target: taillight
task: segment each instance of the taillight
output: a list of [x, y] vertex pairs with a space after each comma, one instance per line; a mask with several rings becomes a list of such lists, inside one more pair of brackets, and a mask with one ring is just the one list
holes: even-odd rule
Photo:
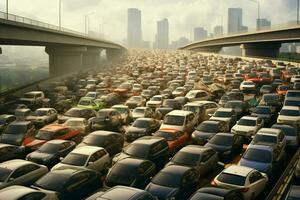
[[241, 187], [240, 192], [244, 193], [249, 191], [249, 188], [242, 188]]
[[213, 186], [217, 186], [217, 183], [213, 180], [212, 182], [211, 180], [211, 185]]

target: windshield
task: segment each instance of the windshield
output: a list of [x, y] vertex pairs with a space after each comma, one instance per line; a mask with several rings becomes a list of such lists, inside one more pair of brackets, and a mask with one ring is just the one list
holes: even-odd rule
[[285, 106], [296, 106], [300, 107], [300, 101], [294, 100], [286, 100], [284, 103]]
[[163, 102], [162, 107], [167, 108], [173, 108], [173, 107], [175, 104], [175, 102], [171, 100], [166, 100], [164, 101]]
[[42, 178], [38, 179], [38, 181], [34, 183], [34, 186], [40, 187], [47, 190], [56, 191], [60, 191], [64, 188], [67, 181], [69, 180], [68, 177], [61, 175], [63, 174], [57, 173], [50, 173], [52, 172], [48, 173], [44, 176]]
[[33, 94], [28, 93], [24, 95], [24, 98], [28, 98], [32, 99], [36, 96]]
[[238, 125], [249, 126], [256, 126], [256, 120], [248, 119], [242, 119], [244, 118], [241, 119], [238, 121]]
[[117, 107], [113, 107], [113, 109], [117, 110], [119, 113], [124, 114], [128, 113], [128, 109], [127, 108]]
[[300, 92], [288, 91], [286, 97], [300, 97]]
[[168, 141], [172, 141], [176, 139], [175, 134], [173, 133], [161, 131], [158, 131], [158, 132], [153, 135], [155, 136], [162, 137], [166, 139]]
[[91, 101], [87, 100], [80, 100], [78, 104], [78, 105], [87, 106], [91, 105]]
[[279, 88], [279, 90], [287, 91], [289, 88], [289, 86], [285, 85], [281, 85], [277, 88]]
[[185, 106], [184, 105], [183, 110], [187, 111], [191, 111], [191, 112], [195, 113], [199, 112], [199, 107], [197, 106]]
[[81, 110], [75, 109], [71, 109], [69, 110], [64, 114], [65, 116], [74, 117], [80, 117], [81, 115]]
[[39, 116], [43, 116], [47, 115], [48, 111], [44, 110], [36, 110], [35, 115]]
[[14, 124], [16, 125], [9, 125], [4, 132], [4, 134], [24, 134], [27, 130], [27, 126], [23, 125], [18, 125]]
[[227, 108], [233, 108], [240, 107], [241, 109], [242, 105], [242, 102], [227, 102], [224, 107]]
[[233, 185], [244, 186], [245, 182], [245, 177], [233, 174], [226, 173], [222, 173], [218, 176], [217, 180], [223, 183], [231, 184]]
[[233, 137], [234, 136], [222, 135], [215, 135], [214, 137], [209, 140], [209, 143], [222, 146], [230, 146], [232, 145]]
[[231, 112], [222, 111], [218, 111], [212, 116], [217, 117], [231, 117], [232, 112], [231, 114]]
[[106, 138], [107, 139], [105, 136], [101, 136], [97, 135], [98, 136], [93, 135], [89, 135], [85, 137], [84, 136], [83, 142], [84, 144], [88, 144], [89, 145], [103, 147], [106, 142]]
[[290, 110], [284, 109], [280, 111], [280, 115], [289, 116], [299, 116], [299, 114], [300, 114], [298, 110]]
[[154, 101], [161, 101], [163, 99], [160, 97], [153, 97], [149, 100]]
[[194, 154], [186, 152], [180, 151], [175, 154], [175, 155], [172, 159], [172, 161], [176, 164], [178, 164], [190, 166], [196, 166], [198, 161], [200, 160], [200, 155], [198, 154]]
[[147, 158], [147, 157], [149, 150], [149, 146], [148, 146], [141, 144], [131, 143], [124, 151], [125, 154], [135, 157], [142, 158]]
[[135, 109], [134, 108], [133, 113], [144, 114], [145, 110], [146, 109]]
[[143, 98], [138, 96], [134, 96], [130, 98], [130, 100], [135, 101], [141, 101], [142, 99]]
[[185, 118], [184, 116], [168, 115], [166, 116], [165, 117], [163, 123], [169, 125], [173, 125], [180, 126], [184, 125]]
[[272, 160], [272, 153], [270, 151], [259, 149], [252, 148], [248, 149], [243, 155], [244, 160], [245, 159], [254, 161], [259, 162], [270, 163]]
[[87, 155], [80, 154], [74, 153], [69, 153], [61, 162], [61, 163], [70, 165], [81, 166], [85, 166], [86, 163], [89, 156]]
[[265, 143], [270, 143], [277, 144], [277, 137], [274, 135], [266, 135], [259, 134], [255, 135], [255, 136], [253, 140], [254, 143], [260, 143], [258, 142]]
[[153, 178], [152, 181], [154, 184], [161, 185], [163, 186], [176, 188], [181, 186], [182, 177], [180, 175], [170, 174], [172, 173], [167, 173], [162, 171]]
[[39, 151], [45, 153], [55, 154], [56, 153], [59, 151], [59, 145], [57, 144], [46, 143], [42, 145], [38, 150]]
[[39, 130], [35, 137], [36, 139], [47, 140], [47, 141], [53, 139], [53, 137], [54, 133], [52, 132], [41, 130]]
[[0, 117], [0, 125], [2, 125], [6, 124], [6, 120], [5, 119], [1, 119]]
[[148, 128], [150, 125], [150, 121], [149, 120], [145, 120], [137, 119], [137, 121], [136, 119], [132, 125], [133, 127], [142, 128]]
[[219, 132], [219, 128], [217, 123], [202, 123], [195, 129], [202, 132], [215, 133]]
[[83, 126], [83, 124], [84, 126], [83, 121], [79, 121], [70, 120], [66, 121], [65, 125], [68, 126], [72, 126], [70, 127], [75, 126]]
[[9, 176], [12, 172], [12, 171], [6, 168], [4, 168], [0, 167], [0, 182], [5, 182]]
[[261, 114], [269, 114], [270, 112], [270, 108], [266, 107], [256, 107], [254, 113]]
[[278, 98], [278, 96], [276, 95], [264, 95], [263, 97], [264, 101], [268, 102], [269, 101], [270, 102], [279, 101]]

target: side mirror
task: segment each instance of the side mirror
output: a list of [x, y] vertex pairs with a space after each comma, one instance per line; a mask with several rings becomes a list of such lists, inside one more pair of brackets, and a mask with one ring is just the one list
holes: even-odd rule
[[9, 178], [9, 182], [13, 181], [14, 179], [15, 178], [11, 177]]

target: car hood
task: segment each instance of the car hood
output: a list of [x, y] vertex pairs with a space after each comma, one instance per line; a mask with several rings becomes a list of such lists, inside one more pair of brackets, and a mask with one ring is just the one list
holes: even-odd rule
[[152, 183], [151, 183], [147, 186], [146, 190], [152, 194], [154, 196], [158, 197], [160, 199], [166, 199], [176, 195], [177, 191], [178, 193], [178, 188], [175, 188], [163, 186]]
[[138, 133], [145, 132], [148, 130], [146, 128], [142, 128], [132, 127], [133, 126], [129, 127], [126, 133], [130, 133], [128, 132], [133, 133]]
[[47, 153], [36, 151], [34, 152], [33, 152], [30, 154], [29, 155], [30, 158], [36, 159], [40, 159], [49, 158], [49, 159], [55, 155]]
[[298, 116], [287, 116], [279, 115], [278, 118], [279, 120], [286, 121], [299, 121], [300, 119], [300, 117]]
[[34, 139], [34, 140], [27, 144], [26, 143], [26, 147], [31, 147], [40, 145], [45, 143], [46, 141], [47, 140]]
[[148, 101], [147, 104], [153, 104], [158, 105], [162, 103], [159, 101]]
[[246, 126], [240, 125], [236, 125], [231, 129], [234, 129], [236, 131], [241, 131], [246, 132], [255, 130], [255, 126]]
[[1, 142], [4, 143], [15, 145], [20, 145], [22, 142], [24, 138], [24, 135], [22, 134], [2, 134], [1, 137]]
[[216, 152], [221, 153], [223, 153], [224, 152], [232, 149], [232, 146], [225, 146], [219, 145], [208, 143], [206, 143], [205, 146], [213, 148]]
[[215, 117], [213, 116], [209, 119], [212, 120], [223, 121], [227, 122], [230, 121], [231, 118], [223, 117]]
[[173, 125], [162, 124], [160, 128], [160, 129], [167, 128], [174, 129], [178, 130], [183, 131], [183, 126], [179, 126]]
[[261, 172], [265, 173], [269, 170], [270, 164], [270, 163], [259, 162], [246, 159], [242, 158], [241, 159], [239, 163], [239, 165], [248, 167], [253, 168]]
[[121, 160], [132, 157], [124, 153], [119, 153], [121, 154], [117, 154], [113, 159], [113, 161], [114, 163]]
[[132, 113], [132, 117], [135, 118], [143, 118], [145, 116], [144, 113]]
[[32, 121], [37, 120], [44, 120], [48, 117], [44, 116], [30, 116], [25, 119]]
[[197, 131], [195, 131], [191, 134], [197, 138], [201, 138], [208, 139], [212, 137], [212, 136], [216, 134], [217, 133], [212, 133], [200, 131], [195, 130]]
[[253, 113], [250, 115], [255, 116], [262, 118], [268, 118], [272, 117], [268, 114], [263, 114]]

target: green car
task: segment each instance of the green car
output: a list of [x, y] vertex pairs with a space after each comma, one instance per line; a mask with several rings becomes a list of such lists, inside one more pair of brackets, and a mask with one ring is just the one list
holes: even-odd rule
[[94, 110], [97, 111], [103, 108], [104, 108], [104, 104], [102, 102], [102, 104], [98, 102], [97, 104], [93, 99], [94, 98], [88, 97], [82, 97], [79, 101], [77, 105], [77, 107], [84, 108], [89, 108]]

